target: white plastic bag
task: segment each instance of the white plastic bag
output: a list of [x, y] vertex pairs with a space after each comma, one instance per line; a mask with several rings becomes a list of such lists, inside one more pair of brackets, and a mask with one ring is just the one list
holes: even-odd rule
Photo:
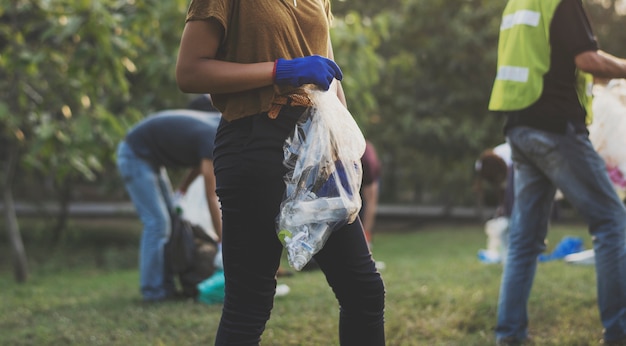
[[214, 239], [217, 239], [217, 235], [213, 226], [212, 220], [208, 210], [208, 205], [204, 185], [204, 180], [202, 176], [198, 176], [190, 185], [187, 190], [186, 194], [180, 197], [177, 202], [182, 211], [182, 217], [193, 224], [201, 226], [204, 231]]
[[622, 200], [626, 195], [626, 84], [626, 80], [620, 79], [613, 79], [605, 87], [597, 86], [594, 89], [593, 112], [594, 117], [592, 122], [588, 128], [590, 133], [589, 137], [594, 147], [601, 157], [605, 160], [608, 172], [615, 188]]
[[334, 92], [311, 90], [309, 95], [313, 104], [300, 118], [292, 134], [286, 141], [284, 147], [284, 163], [290, 170], [285, 176], [286, 190], [277, 221], [277, 230], [279, 238], [286, 248], [290, 266], [300, 271], [324, 245], [331, 233], [347, 223], [351, 223], [355, 221], [361, 206], [359, 191], [362, 177], [361, 157], [365, 150], [365, 140], [358, 126], [349, 112], [339, 100]]
[[[212, 239], [218, 239], [218, 237], [213, 226], [212, 218], [208, 210], [208, 202], [207, 202], [204, 182], [204, 178], [201, 175], [195, 178], [188, 188], [186, 194], [178, 198], [177, 204], [182, 210], [182, 215], [183, 219], [187, 220], [193, 224], [200, 226]], [[223, 264], [221, 244], [220, 242], [217, 246], [217, 252], [215, 256], [213, 265], [219, 269], [223, 269]]]

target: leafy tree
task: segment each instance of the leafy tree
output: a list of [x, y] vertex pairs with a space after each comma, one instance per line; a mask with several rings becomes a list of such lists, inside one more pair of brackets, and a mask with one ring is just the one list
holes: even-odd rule
[[[342, 30], [342, 36], [335, 34], [339, 41], [336, 60], [345, 59], [346, 80], [344, 84], [352, 110], [355, 103], [364, 107], [357, 116], [365, 133], [377, 146], [384, 162], [383, 199], [394, 201], [434, 203], [444, 202], [462, 204], [470, 198], [467, 187], [471, 185], [473, 161], [478, 153], [487, 145], [496, 144], [503, 140], [500, 119], [487, 116], [486, 106], [495, 70], [495, 51], [502, 4], [484, 0], [464, 0], [442, 1], [407, 0], [393, 3], [390, 10], [384, 10], [369, 17], [362, 17], [352, 12], [344, 16], [342, 25], [336, 27], [336, 31]], [[366, 42], [366, 48], [354, 47], [360, 41]], [[354, 41], [347, 45], [342, 40], [349, 36]], [[354, 81], [349, 78], [355, 73]]]
[[626, 30], [624, 30], [624, 22], [626, 19], [626, 2], [622, 0], [593, 0], [585, 4], [590, 17], [592, 26], [598, 38], [601, 49], [619, 57], [626, 57], [626, 48], [623, 43], [626, 39]]
[[336, 60], [344, 72], [344, 77], [342, 84], [345, 91], [350, 111], [360, 124], [364, 132], [368, 132], [368, 125], [375, 119], [379, 108], [377, 90], [381, 78], [381, 74], [384, 69], [384, 60], [377, 50], [384, 40], [388, 39], [390, 34], [390, 18], [384, 13], [374, 18], [363, 17], [359, 13], [352, 11], [341, 18], [337, 17], [334, 23], [334, 29], [331, 31]]
[[[4, 0], [0, 10], [0, 94], [9, 96], [0, 100], [0, 124], [1, 136], [6, 144], [6, 157], [13, 157], [22, 169], [44, 176], [51, 175], [62, 207], [56, 234], [63, 228], [73, 184], [82, 180], [96, 181], [103, 167], [111, 166], [115, 147], [129, 126], [150, 111], [182, 103], [186, 96], [179, 92], [174, 83], [173, 70], [177, 46], [184, 21], [186, 1], [146, 1], [138, 4], [133, 1], [104, 0], [100, 1], [78, 0], [27, 1], [23, 0]], [[12, 199], [11, 184], [3, 185], [6, 213], [15, 219], [15, 210], [11, 210], [12, 204], [7, 204], [7, 195]], [[16, 165], [4, 165], [4, 181], [12, 183]], [[9, 227], [12, 234], [20, 234], [16, 223]]]

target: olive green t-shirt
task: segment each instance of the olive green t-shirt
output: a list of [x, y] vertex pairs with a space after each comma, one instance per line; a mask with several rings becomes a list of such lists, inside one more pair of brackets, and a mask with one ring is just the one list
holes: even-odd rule
[[[328, 56], [329, 29], [332, 16], [330, 10], [330, 0], [296, 0], [295, 5], [293, 0], [192, 0], [187, 15], [187, 21], [214, 19], [222, 25], [225, 33], [215, 58], [225, 61], [241, 63], [272, 62], [279, 58], [293, 58], [314, 55]], [[223, 118], [230, 121], [269, 110], [274, 95], [287, 94], [295, 91], [292, 87], [275, 85], [241, 92], [220, 94], [211, 94], [214, 105], [222, 112]]]

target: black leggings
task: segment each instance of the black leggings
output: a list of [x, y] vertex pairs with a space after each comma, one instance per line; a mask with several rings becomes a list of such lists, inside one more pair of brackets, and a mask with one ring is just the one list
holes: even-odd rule
[[[301, 107], [284, 107], [276, 120], [271, 120], [263, 113], [230, 122], [223, 120], [217, 132], [214, 162], [217, 184], [217, 192], [221, 202], [223, 222], [223, 255], [225, 275], [225, 297], [222, 315], [216, 338], [215, 345], [258, 345], [273, 306], [276, 283], [275, 275], [280, 263], [283, 248], [276, 235], [276, 219], [285, 188], [283, 177], [286, 171], [282, 163], [284, 142], [293, 129], [298, 118], [305, 109]], [[342, 345], [384, 345], [384, 286], [367, 246], [360, 220], [333, 232], [322, 250], [314, 258], [324, 273], [339, 303], [340, 309], [339, 338]]]

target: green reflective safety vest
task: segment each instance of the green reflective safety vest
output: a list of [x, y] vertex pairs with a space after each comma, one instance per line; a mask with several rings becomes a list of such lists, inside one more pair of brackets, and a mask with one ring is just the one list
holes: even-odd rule
[[[500, 35], [498, 47], [498, 54], [497, 73], [492, 92], [489, 105], [489, 111], [512, 111], [527, 108], [539, 99], [543, 91], [543, 77], [549, 71], [551, 50], [550, 41], [550, 25], [557, 7], [562, 0], [512, 0], [507, 3], [500, 28]], [[589, 124], [591, 117], [591, 88], [593, 79], [590, 74], [577, 70], [577, 84], [576, 89], [579, 100], [586, 110]]]

